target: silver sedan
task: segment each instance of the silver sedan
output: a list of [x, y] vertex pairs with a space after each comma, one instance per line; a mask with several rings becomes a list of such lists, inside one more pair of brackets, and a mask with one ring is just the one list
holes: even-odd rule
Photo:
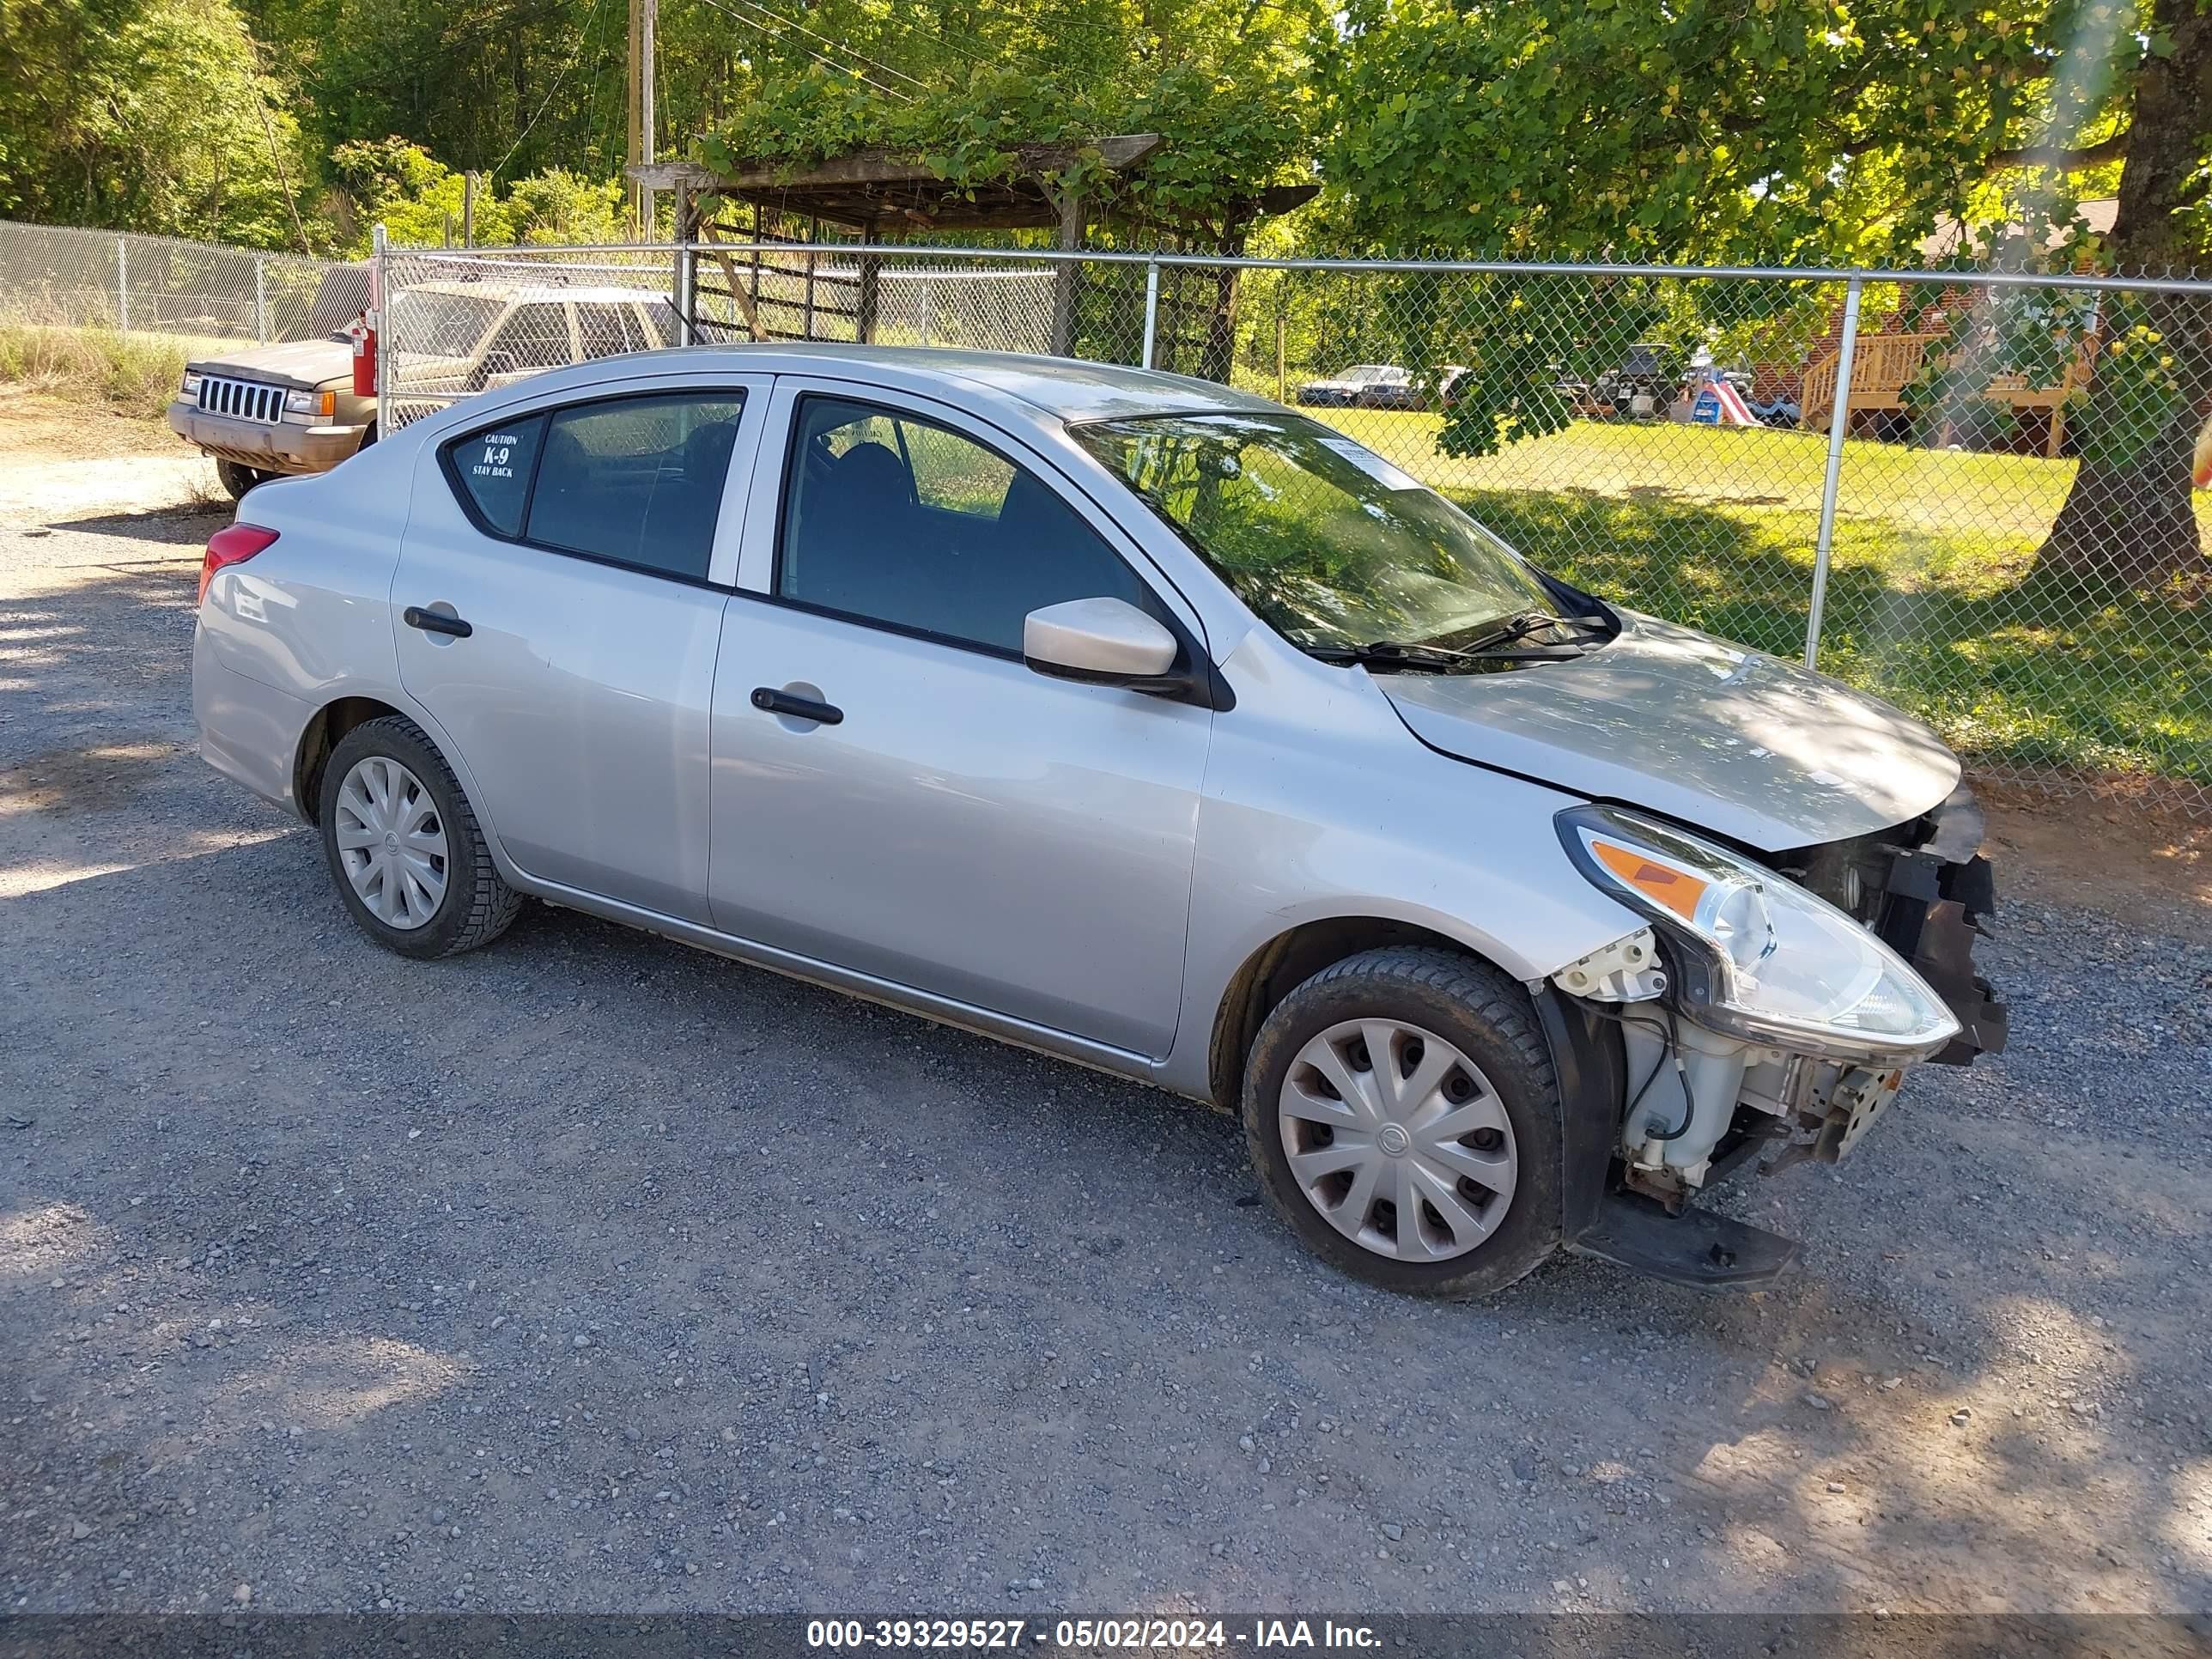
[[1970, 961], [1990, 884], [1957, 761], [1917, 722], [1796, 666], [1613, 606], [1534, 565], [1451, 503], [1328, 426], [1220, 385], [1097, 365], [946, 351], [759, 347], [661, 352], [583, 364], [480, 396], [393, 434], [326, 476], [258, 488], [208, 546], [195, 647], [195, 701], [207, 760], [317, 826], [340, 899], [370, 939], [425, 959], [488, 945], [534, 896], [1208, 1100], [1242, 1115], [1262, 1188], [1308, 1246], [1348, 1272], [1407, 1292], [1468, 1296], [1507, 1285], [1564, 1246], [1701, 1284], [1771, 1277], [1795, 1246], [1693, 1204], [1699, 1190], [1758, 1154], [1836, 1158], [1853, 1152], [1916, 1060], [1962, 1061], [2002, 1042], [2005, 1012]]

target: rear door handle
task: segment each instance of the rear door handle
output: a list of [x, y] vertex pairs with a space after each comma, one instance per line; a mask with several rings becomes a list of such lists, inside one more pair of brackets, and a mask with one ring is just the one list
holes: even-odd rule
[[403, 611], [403, 620], [408, 626], [427, 632], [445, 635], [458, 638], [469, 638], [473, 631], [471, 624], [459, 617], [410, 605]]
[[830, 726], [840, 724], [844, 717], [842, 709], [828, 702], [804, 697], [769, 687], [757, 687], [751, 691], [750, 699], [753, 706], [763, 711]]

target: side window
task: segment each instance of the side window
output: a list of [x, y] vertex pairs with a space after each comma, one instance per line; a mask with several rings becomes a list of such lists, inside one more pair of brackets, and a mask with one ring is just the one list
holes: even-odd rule
[[566, 307], [562, 303], [541, 301], [523, 304], [516, 308], [501, 325], [486, 350], [484, 366], [489, 374], [494, 374], [568, 365], [573, 359]]
[[581, 303], [577, 306], [577, 319], [583, 357], [587, 360], [644, 349], [643, 337], [636, 319], [629, 306], [611, 303]]
[[543, 439], [547, 417], [537, 414], [450, 442], [445, 452], [452, 476], [483, 523], [499, 535], [512, 538], [520, 535], [531, 480]]
[[1025, 617], [1034, 609], [1070, 599], [1113, 596], [1153, 611], [1157, 605], [1137, 576], [1078, 513], [1037, 478], [959, 432], [921, 417], [812, 395], [800, 400], [793, 440], [777, 562], [776, 590], [781, 597], [830, 611], [1018, 655]]
[[524, 540], [694, 580], [706, 578], [724, 481], [741, 416], [742, 393], [728, 391], [636, 397], [569, 406], [547, 416], [536, 484], [530, 499]]

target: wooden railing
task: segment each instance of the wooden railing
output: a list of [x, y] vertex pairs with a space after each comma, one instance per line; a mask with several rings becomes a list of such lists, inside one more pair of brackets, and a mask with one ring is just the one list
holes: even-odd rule
[[[1904, 391], [1919, 377], [1928, 353], [1948, 337], [1944, 331], [1893, 334], [1862, 334], [1856, 342], [1849, 399], [1850, 410], [1902, 410]], [[1832, 353], [1808, 368], [1800, 399], [1802, 423], [1808, 428], [1826, 426], [1834, 409], [1838, 354]]]
[[[1849, 401], [1849, 410], [1903, 411], [1906, 390], [1922, 376], [1929, 352], [1951, 337], [1942, 332], [1862, 335], [1856, 343]], [[2092, 336], [2073, 354], [2056, 385], [2037, 386], [2019, 372], [1992, 374], [1979, 395], [1986, 400], [2019, 411], [2040, 410], [2048, 416], [2045, 445], [2048, 455], [2057, 457], [2063, 443], [2066, 402], [2091, 381], [2098, 341]], [[1801, 396], [1801, 424], [1807, 428], [1826, 428], [1834, 410], [1838, 354], [1832, 353], [1807, 368]], [[1949, 442], [1952, 425], [1947, 416], [1937, 441]]]

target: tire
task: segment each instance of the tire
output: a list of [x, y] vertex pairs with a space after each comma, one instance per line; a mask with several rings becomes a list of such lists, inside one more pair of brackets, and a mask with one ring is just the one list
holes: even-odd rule
[[251, 489], [265, 480], [270, 475], [218, 456], [215, 461], [218, 479], [234, 501], [242, 501]]
[[[1557, 1250], [1560, 1242], [1562, 1109], [1549, 1049], [1525, 990], [1492, 966], [1443, 948], [1392, 947], [1363, 952], [1325, 969], [1292, 990], [1267, 1017], [1246, 1060], [1243, 1110], [1248, 1145], [1262, 1188], [1275, 1210], [1316, 1255], [1353, 1277], [1392, 1291], [1461, 1300], [1489, 1295], [1523, 1278]], [[1422, 1060], [1447, 1067], [1405, 1114], [1414, 1126], [1406, 1148], [1346, 1116], [1340, 1131], [1285, 1112], [1286, 1088], [1295, 1082], [1304, 1114], [1341, 1099], [1308, 1059], [1333, 1045], [1356, 1086], [1368, 1084], [1358, 1066], [1364, 1041], [1330, 1036], [1359, 1022], [1397, 1028], [1400, 1079], [1423, 1077]], [[1357, 1173], [1322, 1176], [1312, 1197], [1306, 1182], [1319, 1167], [1358, 1157], [1352, 1137], [1394, 1155], [1362, 1160], [1382, 1171], [1363, 1200]], [[1422, 1203], [1410, 1227], [1379, 1201], [1390, 1182]], [[1480, 1126], [1449, 1140], [1426, 1139], [1444, 1112]], [[1440, 1172], [1458, 1183], [1442, 1191], [1457, 1221], [1431, 1203]], [[1419, 1038], [1441, 1039], [1448, 1052], [1438, 1056]], [[1342, 1193], [1329, 1218], [1321, 1205], [1332, 1192]], [[1286, 1138], [1301, 1145], [1298, 1167]]]
[[[476, 816], [450, 767], [421, 729], [404, 716], [390, 715], [364, 722], [349, 732], [335, 747], [322, 773], [319, 818], [326, 860], [343, 902], [357, 926], [380, 945], [409, 957], [435, 960], [478, 948], [497, 938], [514, 921], [522, 899], [498, 874]], [[381, 832], [389, 847], [401, 830], [384, 830], [374, 820], [380, 801], [375, 781], [380, 776], [386, 785], [412, 783], [416, 793], [400, 787], [392, 792], [402, 821], [410, 812], [442, 842], [443, 857], [423, 860], [442, 882], [432, 902], [422, 881], [397, 877], [399, 895], [393, 896], [394, 864], [364, 892], [354, 870], [362, 849], [341, 842]], [[362, 781], [349, 799], [347, 787], [367, 762]], [[372, 897], [387, 911], [372, 908]]]

